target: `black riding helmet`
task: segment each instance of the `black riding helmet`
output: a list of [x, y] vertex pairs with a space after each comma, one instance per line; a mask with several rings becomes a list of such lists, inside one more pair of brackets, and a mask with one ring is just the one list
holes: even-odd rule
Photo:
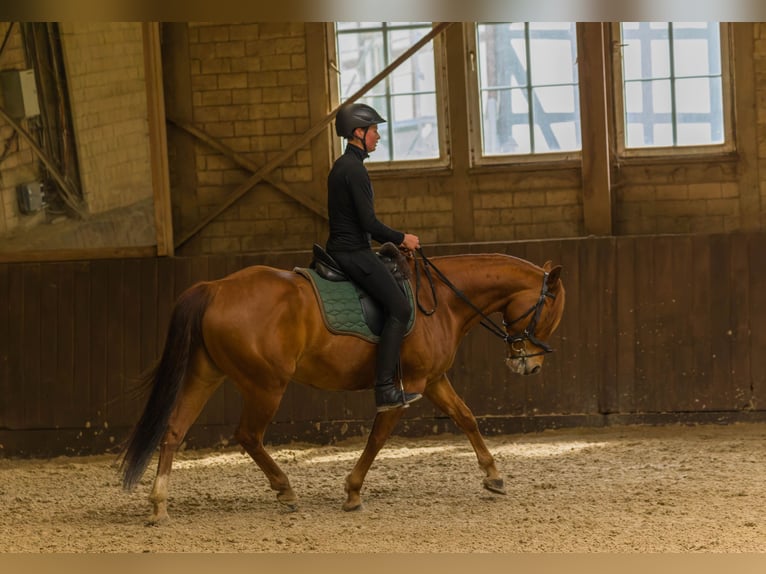
[[335, 125], [336, 135], [346, 138], [352, 138], [354, 129], [361, 127], [366, 128], [372, 125], [377, 124], [384, 123], [386, 120], [380, 116], [376, 110], [367, 104], [359, 103], [353, 103], [340, 108], [336, 116]]

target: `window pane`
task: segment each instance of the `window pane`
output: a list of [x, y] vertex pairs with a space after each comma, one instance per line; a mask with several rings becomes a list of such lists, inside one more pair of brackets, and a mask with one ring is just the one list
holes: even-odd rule
[[535, 127], [535, 139], [534, 152], [570, 151], [580, 149], [579, 125], [574, 119], [577, 101], [577, 93], [572, 87], [566, 86], [558, 87], [537, 88], [533, 90], [533, 96], [536, 104], [533, 111], [533, 116]]
[[642, 23], [622, 23], [625, 139], [628, 147], [707, 145], [724, 142], [720, 32], [718, 23]]
[[639, 79], [666, 78], [670, 76], [670, 56], [668, 40], [668, 32], [666, 28], [654, 29], [646, 24], [623, 36], [623, 59], [624, 77], [627, 81]]
[[557, 29], [555, 24], [551, 24], [545, 29], [541, 29], [539, 24], [535, 27], [537, 33], [530, 32], [530, 63], [532, 84], [536, 86], [566, 83], [570, 84], [575, 83], [577, 78], [576, 57], [576, 39], [574, 25], [568, 25], [563, 29]]
[[577, 150], [581, 148], [580, 137], [576, 27], [574, 23], [539, 22], [535, 23], [487, 23], [477, 24], [478, 75], [482, 118], [482, 152], [484, 156], [511, 154], [522, 154]]
[[391, 120], [393, 127], [393, 160], [411, 160], [438, 157], [438, 133], [434, 98], [429, 95], [419, 95], [417, 96], [396, 96], [391, 98], [391, 102], [393, 114]]
[[[429, 43], [400, 65], [357, 101], [371, 105], [388, 121], [378, 126], [382, 138], [368, 162], [437, 158], [440, 156], [437, 114], [436, 75], [433, 44]], [[392, 22], [336, 23], [340, 76], [340, 96], [342, 102], [358, 91], [376, 75], [430, 31], [431, 23]]]
[[[345, 98], [356, 92], [379, 71], [385, 67], [385, 56], [382, 34], [369, 32], [369, 33], [338, 35], [338, 54], [341, 72], [340, 76], [341, 92]], [[382, 93], [386, 90], [384, 83], [380, 83], [372, 89], [372, 93]]]
[[675, 60], [674, 64], [677, 77], [721, 75], [720, 32], [717, 23], [703, 23], [699, 24], [689, 23], [680, 24], [676, 22], [674, 26], [675, 33], [674, 42]]

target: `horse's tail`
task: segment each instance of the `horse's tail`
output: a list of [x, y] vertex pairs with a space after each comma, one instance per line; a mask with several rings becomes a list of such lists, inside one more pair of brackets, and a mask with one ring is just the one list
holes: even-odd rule
[[202, 331], [202, 319], [212, 297], [212, 291], [207, 283], [198, 283], [182, 293], [174, 305], [161, 358], [152, 369], [142, 376], [142, 386], [151, 390], [143, 412], [121, 451], [122, 460], [120, 468], [123, 475], [123, 489], [128, 490], [133, 488], [141, 478], [163, 436], [166, 431], [169, 419], [180, 391], [185, 381], [190, 360], [195, 350], [203, 344]]

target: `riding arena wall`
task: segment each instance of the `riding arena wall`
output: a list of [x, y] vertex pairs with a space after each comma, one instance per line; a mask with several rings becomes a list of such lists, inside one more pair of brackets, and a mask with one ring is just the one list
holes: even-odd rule
[[[0, 456], [92, 453], [116, 450], [141, 412], [143, 397], [136, 395], [135, 382], [159, 355], [173, 300], [195, 281], [219, 278], [248, 265], [263, 264], [285, 269], [309, 264], [311, 244], [327, 240], [326, 175], [341, 146], [329, 117], [338, 102], [332, 22], [0, 22], [0, 72], [37, 71], [40, 94], [57, 95], [40, 108], [63, 112], [10, 122], [0, 117]], [[766, 22], [725, 23], [731, 147], [714, 154], [626, 157], [615, 152], [610, 23], [577, 23], [581, 70], [605, 89], [582, 89], [584, 153], [558, 161], [476, 163], [470, 109], [467, 23], [453, 23], [436, 38], [444, 157], [425, 168], [370, 167], [379, 217], [389, 225], [419, 234], [427, 256], [495, 251], [563, 265], [568, 305], [540, 375], [520, 378], [505, 368], [503, 343], [478, 328], [462, 342], [449, 376], [487, 434], [570, 426], [753, 421], [765, 419], [766, 342], [763, 256], [766, 242]], [[291, 384], [265, 440], [272, 442], [305, 441], [327, 443], [367, 432], [375, 414], [370, 392], [323, 392]], [[187, 447], [229, 444], [239, 417], [240, 399], [231, 382], [223, 384], [187, 436]], [[18, 202], [18, 186], [42, 179], [51, 191], [63, 185], [50, 175], [58, 169], [69, 175], [79, 214], [60, 207], [24, 212]], [[395, 432], [416, 435], [457, 431], [450, 419], [422, 400], [407, 411]], [[25, 137], [43, 133], [68, 135], [54, 161]], [[36, 58], [46, 46], [58, 47], [60, 78], [40, 74], [50, 68]], [[7, 107], [6, 95], [0, 92], [0, 110]], [[54, 118], [67, 124], [56, 132]]]

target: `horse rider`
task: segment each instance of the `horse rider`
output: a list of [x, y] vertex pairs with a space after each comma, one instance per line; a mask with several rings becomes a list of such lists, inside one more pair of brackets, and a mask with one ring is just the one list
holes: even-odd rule
[[419, 237], [396, 230], [382, 223], [375, 215], [373, 186], [363, 162], [376, 147], [379, 140], [378, 125], [386, 121], [370, 106], [358, 102], [344, 106], [338, 111], [335, 122], [336, 134], [347, 140], [345, 151], [335, 162], [328, 176], [329, 237], [325, 249], [335, 260], [349, 278], [380, 304], [386, 317], [377, 348], [375, 374], [375, 401], [378, 412], [404, 407], [421, 398], [421, 393], [406, 393], [397, 377], [400, 350], [411, 312], [411, 304], [381, 260], [372, 250], [371, 240], [381, 243], [390, 242], [406, 250], [412, 251], [419, 247]]

